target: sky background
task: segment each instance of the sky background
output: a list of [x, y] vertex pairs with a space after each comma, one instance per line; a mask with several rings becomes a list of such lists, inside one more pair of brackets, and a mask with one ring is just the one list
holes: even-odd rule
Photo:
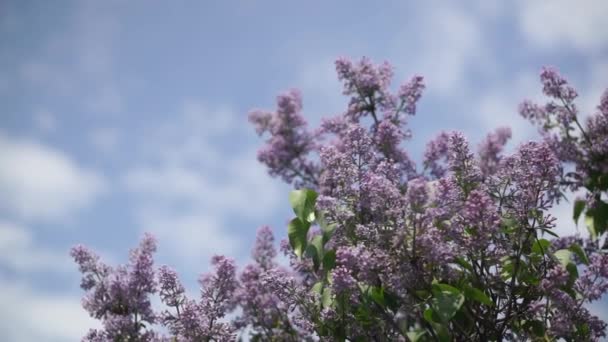
[[[407, 145], [419, 162], [424, 144], [440, 130], [462, 129], [475, 145], [488, 131], [507, 124], [515, 130], [510, 147], [537, 136], [534, 128], [517, 116], [517, 105], [525, 98], [542, 100], [538, 74], [543, 64], [557, 67], [581, 93], [578, 104], [584, 114], [592, 113], [608, 83], [608, 1], [475, 1], [191, 1], [0, 1], [0, 256], [0, 341], [76, 341], [94, 324], [80, 306], [79, 275], [68, 254], [70, 247], [80, 242], [94, 248], [110, 263], [123, 262], [146, 230], [159, 237], [158, 263], [174, 265], [193, 292], [198, 275], [208, 269], [209, 256], [220, 252], [246, 262], [258, 226], [269, 223], [279, 237], [285, 236], [286, 221], [292, 216], [287, 199], [289, 187], [270, 177], [256, 160], [256, 149], [263, 144], [247, 121], [247, 112], [254, 108], [274, 109], [276, 94], [292, 87], [302, 89], [305, 116], [313, 127], [322, 116], [341, 114], [346, 104], [332, 64], [338, 56], [370, 57], [377, 62], [388, 60], [396, 67], [395, 86], [417, 73], [424, 76], [428, 87], [410, 124], [415, 137]], [[555, 209], [561, 232], [573, 232], [570, 203]], [[599, 315], [608, 320], [608, 313], [595, 307]]]

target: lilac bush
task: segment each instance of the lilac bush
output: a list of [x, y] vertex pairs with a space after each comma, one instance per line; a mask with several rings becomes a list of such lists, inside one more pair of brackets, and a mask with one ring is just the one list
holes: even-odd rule
[[[279, 265], [271, 228], [260, 227], [252, 252], [252, 261], [238, 273], [234, 261], [220, 255], [212, 258], [213, 272], [200, 278], [200, 299], [188, 299], [175, 271], [166, 266], [154, 268], [152, 258], [156, 243], [148, 234], [125, 266], [111, 268], [84, 247], [77, 246], [71, 251], [83, 274], [84, 308], [104, 326], [87, 334], [85, 341], [224, 341], [246, 339], [253, 341], [465, 341], [541, 340], [594, 341], [606, 336], [606, 323], [587, 310], [587, 304], [600, 299], [608, 290], [608, 256], [605, 251], [608, 216], [608, 91], [603, 95], [596, 111], [582, 124], [575, 102], [578, 93], [553, 69], [542, 69], [541, 82], [550, 101], [543, 106], [525, 100], [519, 113], [541, 128], [542, 141], [521, 143], [511, 155], [503, 154], [512, 131], [504, 126], [491, 133], [474, 149], [461, 132], [442, 132], [428, 144], [420, 167], [410, 158], [403, 144], [413, 136], [406, 123], [415, 113], [426, 83], [417, 75], [392, 91], [393, 68], [387, 62], [376, 65], [366, 58], [356, 62], [343, 58], [336, 60], [336, 70], [350, 104], [343, 114], [322, 120], [319, 128], [310, 130], [301, 114], [303, 99], [295, 89], [277, 97], [277, 111], [252, 111], [249, 117], [258, 134], [267, 138], [257, 157], [268, 168], [269, 174], [295, 186], [289, 197], [295, 216], [287, 226], [287, 238], [280, 245], [290, 267]], [[560, 237], [554, 231], [556, 220], [548, 211], [570, 191], [585, 193], [573, 203], [573, 225], [584, 215], [590, 238], [579, 235]], [[150, 296], [158, 294], [166, 308], [158, 313], [152, 309]]]

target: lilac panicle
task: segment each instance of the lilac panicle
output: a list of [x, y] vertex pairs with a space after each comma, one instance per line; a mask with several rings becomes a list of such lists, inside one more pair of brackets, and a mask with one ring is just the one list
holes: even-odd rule
[[158, 281], [160, 288], [159, 292], [161, 299], [167, 306], [174, 307], [179, 307], [184, 301], [185, 290], [178, 277], [177, 273], [172, 269], [167, 266], [160, 266], [158, 273]]
[[134, 339], [147, 340], [155, 335], [149, 326], [157, 321], [151, 305], [150, 296], [156, 292], [156, 286], [152, 255], [156, 250], [156, 240], [147, 233], [142, 240], [138, 248], [131, 251], [129, 264], [120, 266], [113, 269], [101, 263], [98, 257], [81, 246], [74, 247], [71, 253], [83, 275], [82, 287], [87, 293], [83, 299], [83, 307], [89, 312], [91, 316], [101, 320], [104, 328], [90, 333], [84, 338], [113, 340], [120, 339]]
[[252, 257], [263, 270], [267, 270], [274, 267], [274, 259], [277, 253], [274, 244], [274, 238], [272, 230], [269, 226], [263, 226], [258, 229], [256, 240], [254, 248], [252, 252]]
[[399, 91], [398, 96], [403, 102], [404, 106], [404, 111], [408, 114], [412, 115], [416, 113], [416, 104], [422, 96], [422, 92], [425, 88], [424, 80], [422, 76], [415, 75], [409, 82], [402, 85]]
[[557, 99], [563, 99], [567, 102], [572, 102], [578, 95], [575, 89], [568, 85], [567, 80], [560, 75], [557, 70], [551, 67], [544, 67], [541, 72], [540, 77], [541, 81], [543, 85], [543, 92], [548, 96]]
[[313, 135], [306, 130], [306, 122], [301, 115], [302, 101], [299, 91], [295, 90], [290, 91], [277, 97], [277, 111], [272, 113], [256, 110], [249, 113], [249, 120], [254, 124], [259, 135], [268, 132], [270, 136], [267, 140], [265, 145], [258, 153], [258, 160], [268, 167], [270, 175], [281, 177], [288, 183], [293, 183], [299, 186], [315, 186], [317, 179], [315, 164], [307, 158], [314, 147]]
[[448, 151], [449, 139], [451, 133], [445, 132], [441, 132], [436, 138], [427, 143], [426, 148], [424, 155], [424, 163], [425, 169], [428, 169], [433, 179], [438, 179], [444, 176], [447, 170], [441, 161], [447, 159], [448, 155]]
[[488, 134], [484, 140], [479, 144], [478, 151], [479, 163], [481, 172], [484, 178], [486, 178], [496, 173], [498, 169], [502, 151], [503, 151], [505, 145], [511, 137], [511, 129], [508, 127], [500, 127], [492, 133]]

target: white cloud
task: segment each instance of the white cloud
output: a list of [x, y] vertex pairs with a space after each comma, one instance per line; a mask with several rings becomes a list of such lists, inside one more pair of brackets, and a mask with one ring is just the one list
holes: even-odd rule
[[169, 252], [181, 262], [200, 269], [201, 261], [216, 253], [231, 255], [241, 253], [244, 242], [238, 232], [244, 229], [253, 229], [257, 227], [228, 227], [229, 222], [268, 218], [274, 213], [281, 198], [277, 181], [270, 178], [265, 169], [255, 158], [255, 151], [247, 149], [233, 150], [217, 141], [224, 141], [242, 135], [247, 124], [245, 120], [239, 121], [231, 110], [222, 107], [212, 108], [194, 100], [187, 100], [181, 108], [179, 113], [157, 129], [141, 133], [142, 140], [137, 142], [143, 160], [138, 160], [123, 176], [122, 181], [126, 188], [135, 197], [136, 220], [141, 229], [155, 233], [162, 242], [170, 245]]
[[477, 126], [476, 130], [480, 131], [484, 135], [490, 131], [498, 127], [505, 126], [511, 127], [512, 131], [512, 146], [516, 146], [521, 143], [537, 137], [535, 126], [530, 123], [519, 115], [518, 108], [519, 104], [524, 100], [528, 99], [543, 104], [546, 100], [540, 91], [541, 87], [538, 80], [534, 76], [536, 72], [523, 72], [509, 80], [502, 80], [502, 82], [497, 82], [497, 86], [484, 89], [478, 95], [476, 101], [472, 101], [472, 112], [473, 120], [482, 127]]
[[488, 52], [483, 49], [483, 39], [480, 18], [475, 17], [463, 9], [444, 5], [430, 5], [417, 10], [417, 14], [410, 24], [406, 26], [393, 43], [395, 52], [399, 58], [395, 61], [401, 73], [410, 74], [417, 73], [424, 76], [429, 86], [429, 93], [450, 94], [454, 96], [458, 92], [462, 91], [468, 67], [474, 65], [477, 69], [488, 65], [493, 60], [486, 56]]
[[[111, 1], [101, 3], [85, 1], [79, 2], [72, 15], [67, 18], [66, 30], [59, 29], [58, 33], [45, 35], [38, 52], [25, 59], [18, 68], [21, 79], [28, 85], [55, 96], [80, 99], [78, 104], [86, 111], [98, 114], [118, 114], [124, 109], [125, 101], [123, 94], [117, 82], [118, 76], [115, 70], [115, 58], [116, 44], [122, 28], [120, 13]], [[119, 79], [130, 81], [130, 75], [123, 73]], [[58, 59], [68, 63], [55, 63]]]
[[608, 88], [608, 60], [598, 60], [589, 64], [587, 71], [590, 78], [584, 88], [580, 89], [580, 100], [577, 102], [579, 106], [582, 116], [585, 117], [596, 113], [602, 95]]
[[298, 68], [298, 74], [293, 84], [302, 91], [303, 101], [303, 109], [304, 115], [312, 127], [316, 127], [322, 117], [328, 117], [341, 114], [345, 109], [349, 99], [342, 94], [342, 86], [337, 77], [334, 64], [335, 59], [339, 56], [332, 56], [332, 58], [320, 58], [315, 62], [308, 60]]
[[40, 293], [25, 285], [0, 279], [0, 304], [0, 339], [7, 341], [33, 342], [38, 341], [77, 341], [85, 335], [89, 328], [97, 327], [98, 323], [88, 316], [76, 295], [55, 295]]
[[19, 273], [24, 273], [45, 271], [66, 272], [73, 272], [75, 268], [69, 257], [68, 253], [63, 250], [52, 250], [34, 243], [31, 231], [24, 227], [10, 222], [0, 221], [0, 265], [7, 267]]
[[584, 0], [575, 2], [564, 0], [545, 1], [541, 0], [523, 0], [519, 2], [520, 6], [518, 16], [520, 29], [531, 46], [546, 48], [571, 47], [584, 52], [592, 52], [599, 51], [608, 45], [608, 30], [605, 22], [608, 15], [608, 2], [604, 0]]
[[221, 218], [214, 214], [188, 213], [182, 214], [160, 209], [153, 210], [149, 209], [140, 211], [138, 220], [143, 229], [154, 234], [161, 242], [159, 248], [160, 252], [166, 251], [177, 264], [190, 267], [199, 270], [207, 265], [210, 257], [215, 254], [232, 256], [241, 250], [242, 242], [239, 236], [224, 230], [225, 225], [221, 224]]
[[29, 141], [14, 141], [0, 135], [0, 192], [4, 195], [0, 196], [0, 208], [7, 210], [12, 214], [27, 220], [59, 220], [67, 217], [79, 209], [89, 205], [102, 192], [104, 183], [102, 177], [93, 171], [81, 167], [66, 154], [53, 148]]
[[275, 181], [266, 174], [264, 167], [257, 162], [252, 152], [250, 157], [241, 157], [231, 158], [225, 155], [224, 159], [208, 160], [211, 171], [216, 171], [222, 175], [219, 179], [204, 165], [200, 168], [176, 164], [165, 164], [161, 166], [146, 166], [134, 168], [127, 172], [124, 178], [124, 182], [128, 189], [134, 193], [140, 195], [143, 202], [150, 201], [167, 205], [174, 203], [189, 203], [191, 207], [204, 208], [225, 214], [236, 212], [240, 217], [259, 218], [268, 215], [278, 203], [279, 192]]

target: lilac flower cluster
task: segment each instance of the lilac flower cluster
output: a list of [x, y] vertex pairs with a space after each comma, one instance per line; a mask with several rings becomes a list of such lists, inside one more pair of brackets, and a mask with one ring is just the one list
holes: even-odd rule
[[288, 183], [293, 183], [299, 186], [314, 186], [316, 182], [316, 164], [307, 159], [307, 156], [315, 146], [312, 134], [306, 130], [306, 122], [301, 115], [302, 105], [302, 99], [298, 90], [291, 90], [277, 97], [277, 111], [273, 113], [258, 110], [252, 111], [249, 115], [249, 120], [256, 126], [256, 132], [261, 135], [267, 132], [271, 135], [265, 147], [258, 152], [258, 160], [269, 168], [269, 172], [274, 176], [280, 176]]
[[[156, 250], [156, 243], [153, 236], [146, 234], [139, 247], [131, 252], [129, 264], [112, 268], [102, 263], [97, 256], [81, 245], [74, 247], [71, 253], [83, 275], [81, 286], [87, 293], [83, 300], [83, 306], [91, 316], [102, 321], [103, 329], [90, 331], [82, 341], [169, 341], [168, 337], [159, 334], [153, 329], [155, 324], [163, 324], [175, 339], [181, 341], [234, 341], [234, 326], [220, 320], [235, 307], [234, 294], [237, 287], [234, 261], [220, 256], [213, 258], [212, 263], [215, 267], [215, 272], [201, 277], [201, 297], [199, 301], [188, 299], [175, 271], [166, 266], [161, 266], [156, 272], [153, 262], [153, 254]], [[164, 305], [176, 311], [153, 312], [150, 297], [158, 292]]]
[[72, 249], [71, 254], [83, 275], [81, 288], [88, 293], [83, 299], [83, 306], [92, 317], [102, 320], [103, 330], [90, 330], [85, 340], [97, 341], [132, 340], [152, 341], [157, 337], [151, 327], [158, 320], [151, 307], [150, 296], [156, 292], [152, 255], [156, 250], [156, 243], [152, 235], [146, 235], [138, 248], [131, 251], [129, 264], [112, 268], [101, 262], [98, 256], [82, 246], [77, 246]]
[[[473, 154], [465, 137], [457, 132], [443, 132], [427, 145], [422, 171], [418, 173], [401, 144], [412, 136], [399, 113], [413, 114], [424, 86], [421, 78], [415, 77], [394, 95], [389, 91], [394, 69], [386, 63], [376, 66], [365, 58], [356, 63], [341, 58], [336, 63], [338, 77], [344, 84], [344, 94], [350, 97], [349, 107], [343, 116], [324, 121], [316, 137], [325, 144], [319, 146], [318, 183], [312, 188], [318, 191], [317, 208], [336, 228], [327, 246], [336, 251], [336, 265], [330, 270], [315, 268], [290, 253], [292, 265], [296, 265], [301, 278], [317, 281], [302, 281], [299, 286], [328, 285], [337, 302], [322, 311], [321, 336], [345, 336], [349, 339], [374, 339], [375, 334], [405, 338], [407, 330], [421, 327], [430, 338], [442, 332], [432, 326], [444, 321], [424, 318], [423, 309], [433, 310], [433, 306], [417, 293], [431, 290], [433, 282], [438, 280], [448, 284], [467, 282], [484, 293], [482, 302], [494, 302], [485, 306], [464, 303], [473, 322], [463, 318], [459, 324], [476, 326], [474, 331], [464, 332], [462, 327], [447, 324], [450, 336], [457, 339], [533, 338], [533, 328], [514, 329], [529, 309], [528, 300], [535, 301], [536, 297], [525, 298], [521, 293], [525, 287], [533, 294], [543, 293], [544, 275], [553, 269], [550, 252], [538, 239], [545, 234], [554, 235], [555, 219], [547, 211], [560, 199], [565, 151], [556, 148], [555, 139], [539, 143], [531, 142], [520, 145], [512, 155], [503, 156], [504, 147], [512, 135], [510, 128], [499, 128], [480, 143], [477, 155]], [[542, 107], [526, 102], [522, 107], [522, 114], [536, 122], [553, 127], [557, 124], [566, 127], [576, 124], [574, 101], [578, 93], [551, 69], [544, 69], [541, 77], [545, 94], [561, 101]], [[568, 327], [568, 332], [551, 329], [547, 333], [556, 338], [574, 336], [595, 339], [604, 331], [590, 329], [599, 326], [591, 316], [586, 316], [591, 328], [583, 331]], [[378, 303], [378, 292], [372, 295], [376, 304], [369, 304], [369, 291], [380, 291], [394, 302], [390, 307], [386, 302]], [[606, 139], [603, 120], [594, 119], [597, 135]], [[598, 276], [592, 283], [599, 286], [604, 278], [590, 266], [588, 271]], [[549, 316], [561, 319], [560, 308], [555, 304]], [[402, 320], [409, 322], [405, 330], [395, 326]], [[538, 255], [527, 259], [532, 247]], [[598, 295], [584, 296], [588, 300], [596, 300]]]
[[[426, 146], [422, 170], [418, 170], [402, 145], [411, 138], [406, 116], [415, 114], [425, 86], [422, 77], [415, 76], [393, 92], [390, 85], [395, 72], [389, 63], [375, 64], [365, 57], [356, 63], [342, 57], [336, 61], [336, 71], [351, 102], [343, 115], [323, 120], [319, 129], [309, 132], [301, 114], [302, 98], [295, 89], [278, 97], [276, 112], [254, 111], [249, 117], [259, 135], [269, 134], [257, 157], [273, 175], [297, 187], [290, 199], [296, 216], [288, 225], [288, 239], [281, 241], [281, 250], [288, 259], [292, 270], [278, 265], [272, 230], [266, 226], [259, 229], [249, 263], [238, 273], [233, 260], [218, 255], [211, 260], [215, 271], [200, 278], [200, 299], [189, 299], [175, 272], [167, 266], [153, 269], [154, 240], [147, 235], [126, 266], [108, 267], [84, 247], [75, 247], [71, 253], [83, 272], [82, 287], [86, 292], [83, 307], [105, 324], [103, 330], [91, 330], [85, 341], [125, 340], [230, 341], [247, 332], [253, 341], [319, 341], [552, 340], [598, 340], [606, 335], [606, 324], [584, 306], [599, 299], [608, 291], [608, 258], [598, 243], [608, 220], [606, 193], [608, 186], [608, 91], [602, 98], [596, 114], [589, 119], [585, 128], [577, 121], [576, 92], [554, 69], [542, 69], [543, 92], [553, 100], [543, 107], [526, 101], [519, 110], [523, 116], [541, 126], [544, 141], [523, 143], [507, 156], [503, 148], [511, 137], [510, 128], [499, 128], [479, 143], [476, 155], [461, 132], [442, 132]], [[594, 235], [588, 241], [572, 236], [553, 240], [555, 219], [548, 213], [566, 188], [575, 189], [587, 188], [587, 199], [575, 202], [575, 220], [582, 214], [591, 219]], [[156, 314], [150, 306], [150, 296], [157, 293], [167, 309]], [[164, 324], [170, 337], [154, 332], [154, 324]]]

